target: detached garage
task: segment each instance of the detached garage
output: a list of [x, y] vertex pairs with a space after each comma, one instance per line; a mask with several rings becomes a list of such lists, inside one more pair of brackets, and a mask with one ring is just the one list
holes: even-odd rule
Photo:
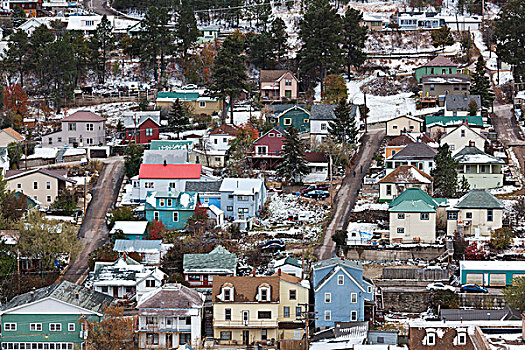
[[460, 261], [460, 274], [461, 284], [476, 284], [487, 287], [504, 287], [512, 284], [513, 278], [521, 277], [525, 277], [525, 261], [474, 261], [468, 260], [466, 261]]

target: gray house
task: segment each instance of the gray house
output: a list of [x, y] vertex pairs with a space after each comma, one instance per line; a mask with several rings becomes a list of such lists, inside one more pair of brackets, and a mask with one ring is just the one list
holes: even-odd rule
[[43, 137], [43, 146], [52, 147], [60, 146], [79, 147], [105, 145], [105, 123], [106, 119], [101, 116], [89, 111], [78, 111], [63, 118], [61, 122], [62, 127], [61, 131], [50, 134]]
[[264, 181], [260, 179], [240, 178], [227, 178], [223, 180], [219, 191], [221, 195], [221, 208], [225, 213], [225, 218], [232, 218], [235, 220], [246, 220], [253, 217], [257, 217], [262, 210], [267, 197], [266, 188]]
[[476, 115], [481, 115], [481, 111], [482, 107], [481, 103], [481, 99], [479, 95], [466, 95], [468, 96], [457, 94], [448, 94], [445, 99], [445, 116], [469, 116], [469, 104], [473, 101], [476, 103], [477, 107]]
[[453, 75], [447, 74], [445, 75], [426, 75], [422, 77], [421, 83], [423, 94], [423, 96], [438, 96], [450, 94], [464, 94], [468, 95], [470, 87], [470, 76], [465, 74], [457, 74]]

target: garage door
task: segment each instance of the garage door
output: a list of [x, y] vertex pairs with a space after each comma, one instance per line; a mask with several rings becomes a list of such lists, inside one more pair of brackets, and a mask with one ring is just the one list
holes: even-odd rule
[[506, 284], [506, 274], [495, 274], [491, 273], [490, 276], [489, 285], [492, 286], [505, 286]]
[[469, 284], [474, 284], [483, 285], [483, 274], [479, 273], [467, 273], [466, 276], [466, 283]]

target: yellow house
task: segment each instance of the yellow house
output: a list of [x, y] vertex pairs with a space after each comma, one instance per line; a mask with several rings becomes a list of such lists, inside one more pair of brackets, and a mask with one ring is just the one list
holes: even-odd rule
[[404, 133], [418, 133], [422, 131], [423, 124], [423, 120], [419, 118], [409, 115], [403, 115], [394, 118], [386, 122], [386, 137], [395, 137], [400, 135]]
[[217, 113], [222, 110], [222, 100], [211, 97], [201, 95], [199, 91], [188, 90], [190, 91], [183, 90], [185, 91], [165, 92], [158, 92], [156, 102], [156, 107], [162, 109], [170, 109], [173, 103], [178, 99], [192, 111], [196, 115], [205, 115], [210, 116]]
[[305, 334], [305, 320], [307, 309], [309, 302], [309, 281], [284, 273], [279, 272], [273, 276], [277, 276], [281, 279], [279, 283], [280, 289], [280, 302], [278, 318], [279, 334], [279, 341], [302, 341]]

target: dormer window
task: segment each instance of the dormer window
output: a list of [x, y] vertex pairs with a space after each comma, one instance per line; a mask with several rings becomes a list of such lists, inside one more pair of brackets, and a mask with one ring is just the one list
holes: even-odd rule
[[457, 335], [454, 341], [454, 345], [458, 345], [463, 346], [467, 344], [467, 330], [464, 328], [458, 328], [457, 330], [456, 328]]
[[262, 284], [258, 289], [258, 301], [270, 301], [271, 291], [270, 286], [267, 284]]
[[434, 329], [427, 329], [426, 334], [424, 345], [433, 346], [436, 344], [436, 333]]
[[223, 290], [223, 300], [226, 301], [233, 301], [233, 288], [229, 287], [225, 287]]

